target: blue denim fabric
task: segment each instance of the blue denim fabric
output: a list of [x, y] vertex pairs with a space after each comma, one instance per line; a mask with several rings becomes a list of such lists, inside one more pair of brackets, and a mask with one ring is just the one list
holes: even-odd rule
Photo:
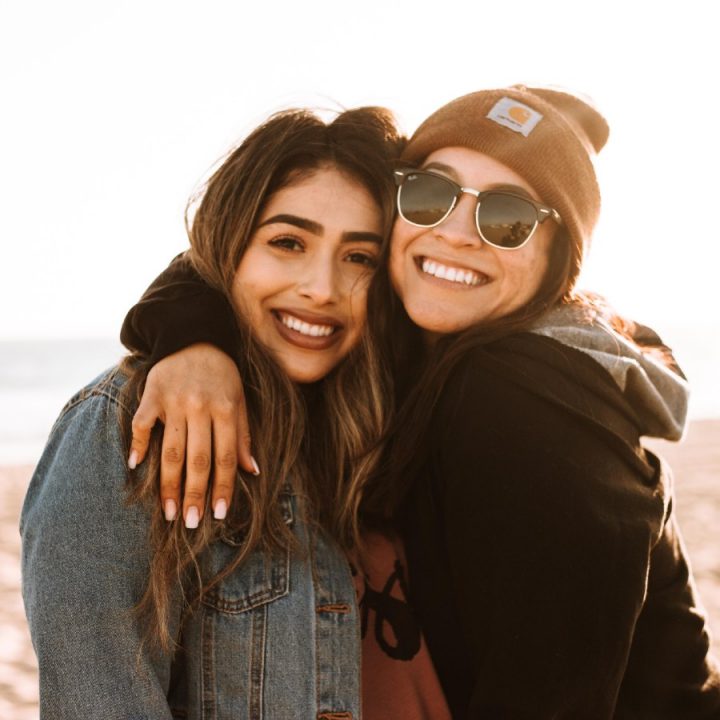
[[[70, 400], [57, 420], [31, 482], [21, 516], [23, 593], [32, 639], [39, 660], [41, 717], [46, 720], [204, 718], [216, 720], [248, 718], [360, 718], [360, 636], [354, 589], [348, 563], [339, 548], [317, 532], [310, 536], [294, 497], [287, 495], [283, 501], [287, 519], [308, 554], [286, 553], [272, 559], [258, 552], [214, 589], [184, 625], [177, 653], [152, 656], [141, 649], [139, 630], [131, 611], [141, 597], [148, 573], [148, 510], [126, 502], [126, 464], [118, 424], [118, 405], [123, 376], [113, 373], [101, 377]], [[207, 572], [222, 568], [233, 552], [233, 538], [213, 543], [201, 560]], [[173, 616], [172, 633], [179, 632], [180, 607], [178, 603]]]

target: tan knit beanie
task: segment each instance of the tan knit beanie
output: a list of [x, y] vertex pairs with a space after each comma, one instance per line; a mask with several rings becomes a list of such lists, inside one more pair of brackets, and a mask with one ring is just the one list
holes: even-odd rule
[[441, 108], [424, 121], [410, 139], [402, 155], [402, 162], [418, 167], [431, 152], [444, 147], [460, 146], [481, 152], [501, 162], [522, 176], [538, 194], [541, 200], [558, 211], [571, 240], [572, 266], [570, 284], [574, 282], [600, 211], [600, 193], [591, 159], [605, 144], [609, 131], [606, 121], [590, 104], [575, 96], [558, 90], [531, 88], [518, 85], [507, 88], [475, 92], [456, 99]]

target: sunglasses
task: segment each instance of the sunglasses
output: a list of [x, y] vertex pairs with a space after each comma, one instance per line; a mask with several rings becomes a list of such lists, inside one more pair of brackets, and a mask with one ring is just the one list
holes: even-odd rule
[[397, 201], [398, 211], [403, 220], [417, 227], [436, 227], [449, 216], [463, 193], [468, 193], [476, 197], [475, 221], [478, 233], [483, 241], [496, 248], [506, 250], [520, 249], [529, 241], [539, 224], [550, 218], [561, 225], [561, 218], [556, 210], [510, 191], [500, 190], [479, 191], [461, 186], [444, 176], [427, 171], [410, 169], [395, 170], [395, 179], [398, 186]]

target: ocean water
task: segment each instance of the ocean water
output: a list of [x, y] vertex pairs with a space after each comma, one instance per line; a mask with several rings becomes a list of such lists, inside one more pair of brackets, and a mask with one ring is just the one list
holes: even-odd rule
[[[125, 351], [117, 340], [110, 338], [72, 340], [0, 341], [0, 464], [34, 464], [39, 457], [53, 423], [66, 402], [74, 393], [107, 368], [117, 363]], [[677, 356], [690, 381], [692, 390], [690, 413], [691, 418], [720, 418], [720, 336], [714, 333], [698, 332], [683, 328], [668, 334]]]
[[124, 350], [118, 340], [110, 338], [72, 340], [0, 341], [0, 464], [32, 464], [37, 461], [52, 426], [60, 411], [71, 396], [105, 369], [117, 363], [124, 354]]

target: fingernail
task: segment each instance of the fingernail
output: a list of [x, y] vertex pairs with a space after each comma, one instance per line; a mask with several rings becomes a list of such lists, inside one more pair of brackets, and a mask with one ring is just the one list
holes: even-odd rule
[[169, 522], [173, 521], [175, 519], [177, 511], [177, 507], [175, 501], [171, 499], [166, 500], [164, 505], [165, 517], [166, 521]]
[[128, 467], [132, 470], [136, 469], [137, 464], [138, 460], [138, 454], [137, 450], [133, 449], [130, 454], [128, 461]]
[[254, 472], [252, 473], [256, 476], [260, 475], [260, 471], [259, 467], [255, 458], [251, 456], [251, 459]]
[[185, 524], [186, 528], [191, 529], [196, 529], [199, 524], [199, 512], [196, 506], [191, 506], [188, 510], [185, 519]]
[[224, 499], [220, 499], [215, 503], [214, 512], [214, 518], [218, 520], [222, 520], [226, 518], [227, 512], [227, 504]]

